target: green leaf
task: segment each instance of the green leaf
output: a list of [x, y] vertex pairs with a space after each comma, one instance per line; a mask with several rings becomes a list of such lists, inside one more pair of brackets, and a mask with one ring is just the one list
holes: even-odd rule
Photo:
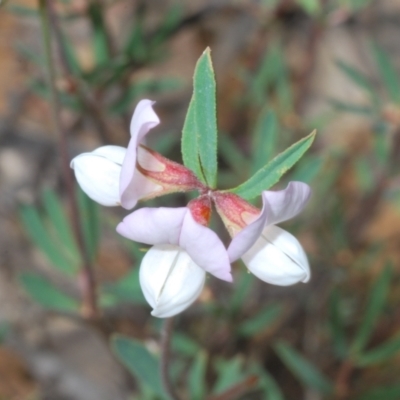
[[106, 284], [101, 287], [101, 301], [104, 306], [113, 306], [117, 305], [121, 303], [126, 303], [147, 304], [147, 303], [143, 295], [139, 281], [139, 268], [134, 268], [122, 278], [118, 281], [114, 283], [110, 283]]
[[369, 93], [370, 97], [376, 105], [379, 101], [375, 90], [370, 81], [365, 75], [355, 68], [344, 62], [340, 60], [336, 60], [336, 64], [354, 83], [362, 89]]
[[188, 384], [190, 392], [190, 400], [202, 400], [206, 398], [206, 390], [207, 386], [206, 381], [207, 354], [203, 351], [202, 351], [197, 354], [195, 359], [189, 371], [188, 378]]
[[85, 246], [87, 246], [89, 256], [92, 261], [96, 258], [98, 247], [100, 240], [100, 216], [99, 205], [88, 197], [78, 186], [77, 195], [81, 222], [85, 241]]
[[195, 357], [201, 350], [200, 346], [188, 336], [182, 333], [176, 332], [173, 336], [171, 342], [171, 346], [173, 350], [182, 355], [191, 357]]
[[246, 172], [244, 166], [247, 166], [248, 161], [232, 138], [227, 135], [221, 135], [219, 138], [219, 142], [218, 147], [220, 156], [239, 177], [243, 176]]
[[238, 329], [238, 333], [246, 337], [250, 337], [255, 335], [266, 329], [277, 320], [282, 313], [283, 309], [281, 305], [277, 304], [266, 307], [260, 311], [257, 315], [252, 318], [248, 319], [243, 323], [239, 325]]
[[395, 69], [389, 57], [377, 43], [372, 43], [372, 51], [376, 61], [380, 75], [391, 100], [396, 103], [400, 103], [400, 83], [398, 77], [398, 73]]
[[386, 267], [382, 272], [379, 278], [374, 285], [370, 293], [369, 298], [364, 315], [364, 317], [354, 339], [351, 349], [352, 352], [357, 353], [361, 352], [364, 348], [373, 332], [373, 330], [385, 304], [389, 288], [390, 282], [392, 276], [390, 268]]
[[263, 368], [259, 365], [255, 365], [251, 370], [251, 372], [255, 371], [254, 372], [258, 377], [259, 386], [263, 392], [264, 396], [262, 397], [267, 400], [285, 400], [282, 392], [278, 385], [272, 376]]
[[297, 1], [303, 8], [306, 12], [312, 15], [315, 15], [320, 11], [321, 7], [319, 0], [297, 0]]
[[357, 366], [364, 367], [380, 363], [388, 360], [396, 356], [396, 355], [400, 350], [400, 337], [396, 338], [388, 341], [373, 349], [363, 353], [357, 356], [356, 361]]
[[336, 110], [336, 111], [353, 113], [362, 115], [369, 116], [373, 115], [373, 109], [369, 106], [364, 106], [356, 104], [348, 103], [334, 99], [330, 99], [329, 102]]
[[310, 155], [303, 158], [296, 167], [290, 176], [290, 180], [295, 181], [299, 181], [307, 183], [311, 183], [316, 177], [320, 172], [324, 164], [325, 160], [320, 156], [314, 156]]
[[193, 170], [199, 178], [211, 188], [216, 187], [217, 167], [217, 132], [216, 109], [216, 85], [209, 47], [207, 48], [197, 62], [194, 74], [194, 86], [192, 98], [190, 103], [183, 130], [182, 143], [182, 155], [185, 166]]
[[277, 156], [265, 166], [259, 170], [252, 177], [242, 184], [235, 188], [228, 190], [242, 197], [247, 200], [250, 200], [260, 195], [263, 190], [266, 190], [279, 181], [279, 180], [304, 154], [310, 147], [314, 140], [316, 132], [315, 131], [291, 146]]
[[248, 272], [248, 270], [244, 268], [241, 268], [240, 278], [236, 280], [236, 287], [233, 291], [232, 297], [229, 302], [230, 311], [233, 315], [239, 312], [242, 308], [245, 303], [247, 297], [254, 281], [254, 275]]
[[216, 367], [218, 371], [218, 376], [217, 381], [213, 389], [212, 394], [218, 394], [223, 392], [239, 382], [244, 379], [244, 375], [242, 372], [243, 363], [243, 359], [239, 357], [235, 357], [234, 359], [228, 361], [224, 360], [220, 360], [216, 363]]
[[54, 236], [50, 235], [48, 231], [45, 227], [41, 218], [37, 210], [33, 206], [25, 205], [20, 207], [20, 216], [26, 231], [31, 239], [40, 249], [46, 256], [53, 266], [68, 274], [74, 274], [77, 270], [77, 265], [67, 259], [60, 247], [60, 243], [55, 240]]
[[348, 348], [345, 331], [343, 318], [341, 314], [340, 293], [336, 288], [332, 293], [329, 304], [329, 325], [331, 332], [331, 336], [333, 340], [334, 347], [336, 352], [341, 359], [345, 358], [348, 352]]
[[88, 16], [89, 16], [93, 31], [93, 43], [94, 53], [97, 65], [100, 65], [109, 61], [110, 57], [108, 45], [107, 30], [104, 20], [102, 6], [97, 2], [90, 2], [88, 9]]
[[48, 189], [43, 192], [42, 198], [45, 209], [54, 228], [54, 234], [58, 239], [68, 253], [68, 256], [72, 257], [72, 262], [78, 266], [81, 261], [81, 257], [73, 235], [70, 223], [67, 218], [67, 216], [60, 201], [54, 192]]
[[398, 400], [400, 397], [400, 385], [397, 384], [397, 385], [381, 387], [368, 390], [368, 392], [356, 398], [356, 400]]
[[279, 124], [275, 112], [272, 110], [263, 110], [260, 115], [257, 121], [253, 136], [252, 150], [253, 160], [251, 167], [251, 173], [254, 174], [268, 162], [276, 151], [278, 138]]
[[295, 350], [290, 345], [284, 341], [277, 341], [273, 346], [277, 354], [292, 373], [307, 387], [312, 388], [326, 395], [332, 394], [333, 386], [330, 380], [327, 378], [313, 365]]
[[119, 335], [114, 335], [111, 340], [112, 350], [118, 358], [136, 378], [138, 382], [143, 383], [147, 386], [152, 389], [154, 393], [160, 396], [164, 399], [169, 399], [163, 388], [160, 373], [159, 360], [152, 354], [148, 350], [141, 342]]
[[62, 292], [46, 279], [40, 275], [35, 273], [27, 272], [19, 275], [19, 282], [26, 292], [37, 302], [45, 308], [59, 311], [74, 312], [79, 312], [79, 302], [68, 296]]

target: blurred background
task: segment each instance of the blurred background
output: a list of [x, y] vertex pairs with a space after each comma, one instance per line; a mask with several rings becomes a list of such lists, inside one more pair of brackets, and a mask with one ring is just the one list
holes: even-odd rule
[[[317, 128], [317, 139], [302, 160], [275, 186], [282, 189], [290, 179], [310, 183], [314, 197], [301, 216], [283, 225], [299, 239], [309, 256], [313, 276], [309, 283], [284, 288], [271, 286], [252, 277], [240, 263], [234, 264], [234, 285], [209, 279], [199, 301], [176, 319], [170, 375], [183, 399], [207, 399], [211, 394], [228, 393], [224, 399], [311, 400], [327, 399], [400, 400], [400, 175], [400, 0], [193, 0], [189, 1], [159, 0], [55, 0], [50, 2], [52, 53], [61, 105], [59, 117], [68, 138], [64, 151], [70, 158], [105, 144], [127, 145], [129, 138], [129, 122], [136, 103], [143, 98], [154, 99], [161, 124], [149, 134], [149, 146], [180, 163], [180, 135], [192, 91], [192, 77], [197, 59], [207, 46], [211, 47], [217, 82], [219, 141], [219, 188], [229, 188], [238, 185], [279, 152]], [[0, 400], [79, 400], [166, 399], [149, 374], [156, 366], [161, 321], [150, 316], [150, 309], [142, 297], [137, 274], [144, 247], [124, 240], [115, 233], [115, 226], [127, 212], [98, 206], [77, 191], [82, 228], [96, 278], [99, 312], [93, 319], [82, 301], [85, 283], [80, 256], [72, 234], [70, 210], [58, 138], [52, 125], [50, 96], [38, 4], [33, 0], [2, 0], [0, 6]], [[150, 201], [150, 206], [185, 205], [189, 198], [181, 194]], [[212, 225], [228, 244], [229, 239], [216, 215]]]

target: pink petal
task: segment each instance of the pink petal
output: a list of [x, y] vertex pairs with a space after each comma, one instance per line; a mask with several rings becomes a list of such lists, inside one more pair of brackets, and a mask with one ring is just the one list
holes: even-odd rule
[[182, 227], [183, 221], [187, 211], [187, 207], [177, 208], [168, 208], [163, 207], [159, 208], [142, 208], [125, 217], [121, 223], [117, 227], [117, 232], [123, 236], [134, 241], [153, 245], [160, 244], [169, 244], [178, 245]]
[[300, 182], [290, 182], [285, 190], [277, 191], [264, 191], [262, 194], [263, 204], [263, 208], [258, 218], [251, 223], [236, 235], [232, 240], [228, 248], [228, 254], [231, 262], [240, 258], [243, 254], [249, 250], [258, 239], [265, 226], [274, 225], [280, 222], [290, 219], [302, 211], [310, 196], [310, 188], [307, 184]]
[[160, 122], [152, 107], [154, 102], [147, 100], [141, 100], [138, 104], [133, 115], [130, 126], [131, 134], [131, 139], [128, 145], [127, 151], [122, 166], [120, 178], [120, 189], [121, 205], [127, 209], [133, 208], [141, 197], [142, 187], [137, 180], [138, 171], [136, 169], [137, 149], [141, 141], [148, 132]]
[[189, 210], [188, 210], [183, 221], [182, 232], [180, 237], [179, 246], [186, 250], [196, 264], [197, 264], [205, 270], [218, 278], [229, 282], [233, 281], [231, 273], [230, 261], [226, 249], [216, 233], [206, 227], [195, 222]]
[[268, 215], [268, 225], [275, 225], [279, 223], [290, 219], [299, 214], [304, 208], [310, 198], [311, 190], [309, 186], [302, 182], [290, 182], [285, 190], [277, 191], [266, 191], [262, 192], [263, 204], [265, 208], [267, 205], [269, 210]]
[[135, 241], [148, 244], [168, 244], [177, 245], [184, 249], [188, 253], [195, 263], [208, 272], [221, 279], [231, 282], [232, 280], [229, 258], [224, 245], [213, 231], [195, 222], [188, 208], [184, 207], [182, 208], [143, 208], [134, 212], [126, 217], [117, 227], [117, 232], [123, 236]]

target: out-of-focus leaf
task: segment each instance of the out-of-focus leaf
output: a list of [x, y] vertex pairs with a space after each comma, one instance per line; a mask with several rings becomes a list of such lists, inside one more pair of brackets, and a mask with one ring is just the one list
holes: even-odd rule
[[170, 79], [159, 79], [158, 80], [150, 79], [142, 80], [133, 84], [125, 91], [124, 95], [115, 102], [110, 108], [110, 112], [117, 114], [121, 114], [131, 110], [133, 104], [137, 99], [146, 95], [158, 93], [162, 93], [168, 91], [172, 91], [178, 89], [182, 86], [182, 82], [177, 79]]
[[346, 112], [363, 115], [371, 117], [373, 115], [374, 111], [370, 106], [366, 106], [349, 103], [348, 103], [334, 99], [330, 99], [329, 102], [336, 110], [342, 112]]
[[150, 353], [147, 349], [141, 342], [119, 335], [114, 335], [111, 340], [112, 350], [118, 358], [136, 378], [140, 382], [144, 383], [155, 393], [165, 399], [169, 399], [163, 388], [160, 374], [159, 361], [154, 355]]
[[5, 321], [1, 321], [0, 324], [0, 346], [4, 340], [5, 340], [10, 331], [10, 327], [9, 323]]
[[73, 274], [77, 271], [78, 265], [73, 263], [71, 260], [66, 257], [55, 238], [51, 236], [45, 227], [41, 218], [37, 210], [33, 206], [25, 205], [20, 208], [20, 215], [26, 231], [31, 239], [47, 257], [52, 264], [63, 272], [69, 274]]
[[254, 175], [248, 180], [235, 188], [228, 190], [248, 200], [252, 199], [260, 195], [263, 190], [267, 190], [273, 185], [278, 182], [281, 177], [295, 164], [299, 161], [299, 160], [310, 147], [314, 140], [316, 132], [315, 131], [291, 146], [277, 156]]
[[297, 0], [297, 1], [308, 14], [314, 15], [318, 13], [320, 11], [321, 7], [319, 0]]
[[189, 371], [188, 378], [188, 385], [190, 393], [190, 400], [202, 400], [206, 398], [206, 390], [207, 386], [206, 379], [207, 355], [203, 350], [197, 354], [191, 367]]
[[126, 302], [138, 304], [147, 304], [147, 303], [143, 295], [139, 281], [139, 268], [133, 268], [128, 274], [115, 283], [103, 285], [101, 289], [101, 301], [104, 306], [114, 306]]
[[186, 335], [182, 334], [183, 333], [175, 332], [172, 338], [172, 349], [178, 353], [186, 356], [193, 357], [197, 355], [201, 350], [201, 347], [194, 341]]
[[237, 176], [242, 177], [246, 171], [245, 170], [245, 166], [247, 165], [248, 161], [238, 147], [234, 141], [227, 135], [220, 135], [219, 140], [218, 149], [219, 147], [219, 153], [221, 157], [237, 175]]
[[93, 261], [96, 257], [99, 243], [100, 239], [100, 216], [99, 205], [92, 200], [78, 187], [77, 193], [78, 197], [78, 202], [81, 221], [83, 232], [84, 234], [85, 244], [87, 247], [90, 259]]
[[375, 388], [368, 390], [368, 392], [356, 398], [356, 400], [398, 400], [400, 397], [400, 385], [397, 384], [397, 385]]
[[336, 288], [332, 293], [329, 304], [329, 326], [331, 330], [334, 347], [337, 354], [341, 359], [345, 358], [348, 352], [348, 346], [345, 333], [344, 322], [341, 314], [340, 299], [340, 293]]
[[79, 303], [74, 299], [68, 296], [62, 292], [46, 279], [40, 275], [35, 273], [27, 272], [19, 275], [19, 281], [27, 293], [42, 306], [48, 309], [69, 312], [78, 312], [79, 308]]
[[351, 351], [357, 354], [362, 351], [368, 342], [377, 321], [384, 307], [389, 289], [390, 282], [392, 275], [389, 267], [385, 267], [380, 276], [372, 288], [369, 297], [364, 316], [351, 347]]
[[232, 314], [236, 314], [240, 310], [242, 309], [245, 303], [252, 285], [254, 281], [254, 275], [248, 272], [245, 268], [241, 268], [240, 276], [237, 280], [236, 288], [234, 290], [231, 298], [229, 303], [230, 309]]
[[44, 57], [39, 53], [27, 45], [21, 42], [17, 41], [14, 47], [17, 53], [19, 54], [24, 58], [31, 62], [40, 67], [45, 68], [46, 64]]
[[207, 48], [197, 62], [194, 74], [194, 86], [193, 93], [184, 125], [182, 139], [182, 155], [185, 166], [189, 168], [202, 180], [210, 187], [214, 188], [216, 184], [217, 170], [217, 132], [216, 109], [216, 86], [213, 68], [211, 58], [210, 49]]
[[316, 176], [318, 175], [321, 170], [324, 163], [323, 157], [319, 156], [314, 156], [310, 155], [303, 158], [297, 165], [295, 170], [291, 173], [290, 180], [295, 181], [301, 181], [307, 183], [311, 183]]
[[88, 16], [89, 16], [93, 31], [93, 46], [96, 64], [100, 65], [107, 62], [110, 58], [109, 49], [108, 47], [107, 28], [104, 21], [103, 12], [101, 3], [97, 2], [90, 2], [88, 9]]
[[400, 88], [399, 73], [395, 69], [390, 59], [386, 53], [377, 43], [372, 43], [372, 52], [376, 61], [380, 75], [391, 100], [396, 103], [400, 103]]
[[273, 347], [280, 358], [296, 377], [307, 387], [312, 388], [326, 395], [330, 395], [333, 390], [333, 386], [330, 380], [323, 375], [319, 370], [287, 343], [281, 340], [275, 343]]
[[213, 389], [212, 393], [215, 394], [221, 393], [228, 389], [239, 382], [244, 379], [245, 375], [241, 372], [243, 365], [243, 359], [239, 357], [235, 357], [234, 359], [228, 361], [224, 360], [220, 360], [216, 363], [216, 367], [218, 372], [218, 377]]
[[259, 384], [258, 385], [261, 389], [263, 393], [263, 399], [268, 400], [284, 400], [283, 394], [278, 385], [272, 376], [263, 368], [259, 365], [256, 365], [251, 368], [251, 372], [255, 371], [253, 372], [258, 376], [258, 380]]
[[54, 228], [53, 234], [59, 239], [59, 241], [68, 252], [68, 256], [72, 257], [72, 262], [77, 265], [82, 261], [72, 231], [71, 226], [61, 203], [54, 192], [48, 189], [43, 192], [42, 198], [44, 206], [50, 221]]
[[376, 92], [369, 79], [362, 73], [360, 71], [341, 60], [336, 60], [336, 64], [354, 83], [362, 89], [369, 93], [370, 96], [376, 105], [379, 102]]
[[268, 162], [272, 157], [272, 155], [276, 153], [277, 147], [279, 124], [275, 112], [272, 110], [268, 110], [264, 109], [261, 113], [257, 121], [255, 129], [253, 134], [252, 153], [251, 173], [254, 174]]
[[[79, 99], [75, 98], [77, 97], [63, 92], [59, 92], [59, 96], [61, 104], [66, 107], [78, 112], [82, 109], [82, 105]], [[32, 80], [30, 83], [30, 88], [34, 93], [43, 98], [50, 101], [50, 93], [49, 89], [43, 82], [36, 80]]]
[[400, 337], [396, 338], [388, 341], [378, 346], [371, 350], [364, 352], [356, 357], [356, 362], [357, 366], [364, 367], [380, 363], [388, 360], [394, 357], [400, 350]]
[[283, 309], [282, 305], [276, 304], [265, 307], [257, 314], [253, 317], [247, 320], [243, 323], [239, 325], [238, 329], [238, 333], [246, 337], [250, 337], [256, 335], [262, 331], [266, 329], [272, 324], [281, 316]]
[[391, 146], [391, 142], [389, 139], [387, 132], [377, 132], [373, 137], [374, 142], [373, 149], [376, 158], [382, 168], [386, 168], [390, 159], [390, 153], [392, 149]]
[[162, 23], [157, 30], [157, 31], [151, 41], [151, 45], [153, 49], [161, 44], [167, 39], [169, 34], [177, 27], [182, 19], [183, 15], [183, 7], [179, 4], [172, 4], [164, 16]]
[[369, 191], [374, 188], [375, 184], [375, 176], [371, 163], [367, 160], [365, 156], [358, 156], [354, 161], [354, 165], [358, 184], [360, 188], [364, 193]]

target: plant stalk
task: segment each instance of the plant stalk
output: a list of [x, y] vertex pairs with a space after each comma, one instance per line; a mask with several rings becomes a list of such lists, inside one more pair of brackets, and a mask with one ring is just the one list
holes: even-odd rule
[[46, 65], [47, 65], [47, 77], [50, 90], [51, 113], [53, 126], [57, 138], [61, 160], [61, 165], [63, 176], [65, 182], [71, 216], [71, 220], [75, 238], [81, 255], [82, 263], [81, 277], [83, 299], [82, 303], [84, 315], [91, 319], [97, 319], [98, 313], [95, 278], [91, 264], [87, 246], [85, 246], [82, 228], [80, 223], [79, 210], [75, 193], [75, 188], [72, 173], [70, 166], [70, 159], [68, 152], [67, 134], [63, 128], [60, 117], [60, 104], [56, 86], [56, 70], [52, 59], [51, 42], [50, 13], [50, 0], [39, 0], [39, 8]]

